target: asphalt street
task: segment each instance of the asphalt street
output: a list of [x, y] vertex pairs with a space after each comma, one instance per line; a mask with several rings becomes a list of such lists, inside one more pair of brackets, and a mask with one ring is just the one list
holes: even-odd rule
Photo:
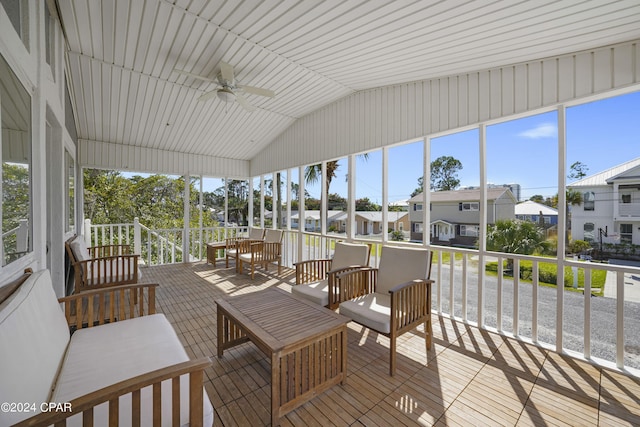
[[[591, 297], [591, 356], [615, 363], [616, 353], [616, 298]], [[518, 331], [513, 331], [513, 280], [504, 277], [502, 291], [503, 308], [502, 319], [502, 328], [504, 332], [531, 338], [532, 308], [532, 284], [520, 282], [518, 289]], [[584, 314], [585, 296], [581, 293], [565, 291], [563, 295], [563, 347], [584, 354]], [[556, 288], [538, 286], [538, 341], [556, 346], [556, 312], [557, 292]], [[625, 301], [624, 308], [625, 365], [640, 370], [640, 302]], [[497, 328], [497, 277], [487, 275], [485, 282], [485, 326]], [[473, 322], [477, 322], [478, 281], [475, 269], [469, 268], [467, 280], [467, 319]], [[454, 315], [462, 318], [462, 268], [456, 268], [454, 272]], [[449, 266], [442, 266], [442, 304], [443, 312], [449, 312]], [[433, 308], [436, 309], [437, 287], [433, 287]], [[437, 265], [433, 265], [432, 279], [437, 280]]]

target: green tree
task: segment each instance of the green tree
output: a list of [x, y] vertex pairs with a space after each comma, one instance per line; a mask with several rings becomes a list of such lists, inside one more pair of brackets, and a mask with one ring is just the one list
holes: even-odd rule
[[380, 211], [382, 210], [380, 205], [374, 203], [367, 198], [366, 197], [364, 198], [356, 199], [355, 204], [355, 210], [358, 211]]
[[410, 196], [413, 197], [423, 192], [424, 191], [424, 187], [423, 178], [422, 176], [417, 179], [418, 185], [418, 187], [412, 192]]
[[[528, 221], [514, 220], [509, 219], [507, 220], [499, 220], [493, 225], [489, 225], [488, 228], [486, 241], [488, 250], [499, 252], [529, 255], [538, 252], [544, 251], [544, 233], [536, 224]], [[513, 269], [513, 260], [508, 258], [507, 269]]]
[[[430, 183], [432, 191], [445, 191], [454, 190], [460, 185], [460, 181], [457, 177], [457, 173], [462, 169], [462, 163], [458, 160], [451, 156], [441, 156], [431, 162], [430, 166], [431, 170]], [[424, 181], [422, 176], [417, 178], [418, 186], [411, 194], [411, 198], [417, 195], [424, 191]]]
[[579, 161], [575, 161], [570, 167], [570, 172], [568, 176], [568, 178], [578, 180], [583, 178], [588, 174], [586, 173], [589, 169], [586, 165]]
[[133, 194], [133, 186], [131, 181], [123, 177], [118, 171], [94, 169], [84, 169], [84, 217], [90, 219], [92, 223], [99, 224], [107, 224], [131, 222], [135, 216], [132, 196]]
[[[20, 225], [20, 220], [29, 220], [30, 216], [30, 175], [28, 166], [25, 165], [3, 162], [2, 167], [2, 232], [4, 233], [14, 229]], [[5, 257], [18, 256], [22, 255], [17, 255], [17, 239], [15, 234], [10, 234], [2, 239]], [[8, 258], [3, 259], [5, 260], [0, 260], [0, 264], [4, 264]]]
[[462, 169], [462, 163], [458, 160], [451, 156], [441, 156], [433, 161], [431, 164], [431, 175], [430, 179], [431, 189], [434, 191], [446, 191], [455, 190], [460, 185], [460, 181], [457, 177], [457, 173]]
[[536, 195], [531, 196], [529, 200], [538, 203], [542, 204], [546, 201], [545, 200], [544, 196], [538, 194]]

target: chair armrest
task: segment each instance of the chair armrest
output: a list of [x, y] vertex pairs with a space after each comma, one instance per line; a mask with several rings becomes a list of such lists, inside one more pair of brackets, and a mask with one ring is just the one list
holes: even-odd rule
[[64, 304], [65, 316], [70, 327], [80, 329], [141, 316], [155, 314], [156, 310], [155, 303], [155, 294], [158, 284], [137, 284], [133, 285], [113, 286], [112, 287], [92, 290], [58, 299], [59, 303]]
[[328, 284], [328, 292], [329, 302], [328, 309], [334, 310], [338, 308], [340, 302], [345, 301], [341, 298], [340, 285], [340, 281], [339, 277], [344, 274], [354, 271], [364, 269], [368, 269], [371, 267], [354, 265], [346, 267], [329, 271], [327, 274]]
[[[179, 376], [189, 374], [189, 426], [202, 426], [203, 418], [203, 403], [204, 395], [203, 388], [204, 370], [210, 366], [212, 362], [209, 357], [199, 359], [187, 361], [163, 368], [128, 379], [79, 397], [71, 401], [69, 411], [54, 411], [41, 413], [14, 425], [14, 427], [19, 427], [52, 425], [56, 423], [64, 423], [67, 418], [88, 411], [92, 420], [94, 415], [93, 408], [98, 405], [108, 402], [110, 418], [113, 410], [114, 420], [118, 420], [119, 408], [118, 404], [120, 396], [131, 394], [132, 406], [132, 416], [137, 418], [138, 424], [141, 419], [141, 413], [140, 390], [149, 386], [153, 386], [153, 404], [151, 408], [144, 408], [153, 414], [153, 422], [159, 422], [159, 409], [163, 403], [161, 399], [160, 388], [162, 381], [171, 380], [171, 398], [173, 402], [179, 401], [180, 394], [187, 392], [180, 389]], [[173, 424], [176, 425], [180, 410], [179, 405], [173, 408]]]
[[336, 274], [340, 296], [340, 301], [345, 301], [374, 292], [377, 279], [378, 268], [364, 267], [355, 269], [342, 273]]
[[419, 280], [419, 279], [400, 284], [388, 291], [391, 297], [391, 330], [400, 333], [413, 328], [418, 324], [424, 322], [427, 317], [431, 315], [431, 309], [430, 304], [431, 300], [430, 296], [432, 280]]
[[296, 269], [296, 285], [314, 282], [325, 279], [331, 267], [332, 259], [316, 259], [312, 260], [302, 261], [294, 264]]

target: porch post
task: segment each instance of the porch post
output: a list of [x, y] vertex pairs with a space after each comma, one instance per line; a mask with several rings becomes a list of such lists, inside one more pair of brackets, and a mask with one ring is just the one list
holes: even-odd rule
[[228, 227], [228, 223], [229, 219], [228, 214], [228, 200], [229, 184], [228, 179], [226, 176], [224, 179], [224, 186], [225, 190], [224, 197], [224, 221], [225, 225], [224, 227], [225, 233], [225, 237], [229, 235]]
[[385, 243], [388, 241], [388, 161], [389, 149], [386, 145], [382, 150], [382, 218], [382, 242]]
[[141, 230], [140, 226], [139, 219], [138, 217], [135, 217], [133, 222], [134, 226], [134, 254], [139, 255], [141, 255]]
[[430, 192], [430, 176], [431, 172], [430, 163], [431, 152], [430, 147], [431, 140], [430, 137], [424, 137], [424, 148], [423, 153], [424, 153], [423, 176], [423, 189], [422, 198], [423, 206], [422, 213], [423, 235], [422, 242], [423, 240], [423, 246], [430, 247], [430, 235], [431, 231], [430, 220], [430, 203], [431, 197]]
[[[564, 261], [566, 245], [565, 244], [565, 238], [567, 229], [566, 216], [566, 185], [565, 181], [566, 171], [566, 109], [562, 104], [558, 108], [558, 207], [558, 228], [557, 251], [557, 284], [564, 284]], [[555, 287], [557, 292], [556, 303], [556, 352], [562, 352], [563, 348], [563, 323], [564, 285], [559, 285]]]
[[88, 218], [84, 220], [84, 239], [87, 246], [92, 246], [91, 241], [91, 228], [92, 230], [91, 220]]
[[320, 218], [321, 222], [320, 227], [320, 232], [322, 236], [326, 236], [327, 231], [328, 209], [327, 181], [326, 177], [327, 169], [327, 162], [323, 161], [321, 164], [321, 195]]
[[185, 189], [184, 187], [183, 210], [183, 218], [182, 243], [183, 263], [190, 262], [190, 255], [189, 251], [190, 245], [190, 176], [188, 173], [184, 175], [184, 181]]
[[355, 198], [356, 190], [355, 186], [356, 180], [356, 156], [352, 154], [348, 156], [348, 200], [347, 209], [346, 228], [347, 240], [352, 241], [355, 237], [356, 232], [355, 219]]
[[260, 227], [263, 228], [265, 227], [264, 215], [265, 205], [264, 197], [265, 195], [265, 190], [264, 175], [260, 175]]
[[253, 181], [253, 177], [248, 178], [248, 214], [247, 223], [249, 227], [253, 227], [254, 225], [253, 218], [254, 220], [254, 212]]
[[298, 213], [299, 218], [298, 223], [298, 262], [303, 261], [304, 251], [305, 238], [304, 234], [305, 228], [305, 188], [304, 171], [304, 167], [300, 166], [298, 169], [299, 178], [298, 197], [299, 206]]
[[[479, 327], [484, 328], [484, 298], [485, 292], [484, 288], [485, 278], [485, 262], [486, 242], [487, 226], [488, 222], [487, 215], [487, 181], [486, 158], [486, 124], [480, 124], [479, 129], [480, 184], [480, 201], [479, 236], [478, 287], [477, 322]], [[514, 301], [517, 294], [514, 289]], [[493, 217], [495, 222], [496, 217], [494, 213]], [[513, 332], [517, 335], [517, 330]], [[514, 288], [516, 285], [514, 280]], [[514, 314], [518, 311], [514, 311]]]
[[278, 172], [273, 172], [272, 175], [271, 189], [272, 195], [272, 228], [277, 229], [278, 220], [279, 220], [278, 216], [278, 212], [276, 208], [279, 205], [280, 201], [278, 198]]

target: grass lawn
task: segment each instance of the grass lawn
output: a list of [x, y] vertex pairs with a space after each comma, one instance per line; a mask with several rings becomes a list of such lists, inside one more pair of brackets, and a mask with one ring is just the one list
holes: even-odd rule
[[[554, 263], [538, 263], [539, 273], [539, 286], [556, 287], [557, 279], [557, 265]], [[566, 266], [564, 273], [564, 289], [568, 291], [583, 292], [584, 288], [584, 282], [585, 268], [578, 268], [578, 279], [577, 288], [574, 288], [574, 275], [572, 267]], [[602, 296], [604, 293], [604, 286], [606, 278], [606, 270], [594, 269], [591, 272], [591, 284], [592, 294], [596, 296]], [[520, 261], [520, 278], [521, 282], [532, 283], [532, 261]], [[486, 269], [487, 274], [497, 276], [497, 262], [487, 262]], [[503, 267], [506, 272], [506, 259]]]

